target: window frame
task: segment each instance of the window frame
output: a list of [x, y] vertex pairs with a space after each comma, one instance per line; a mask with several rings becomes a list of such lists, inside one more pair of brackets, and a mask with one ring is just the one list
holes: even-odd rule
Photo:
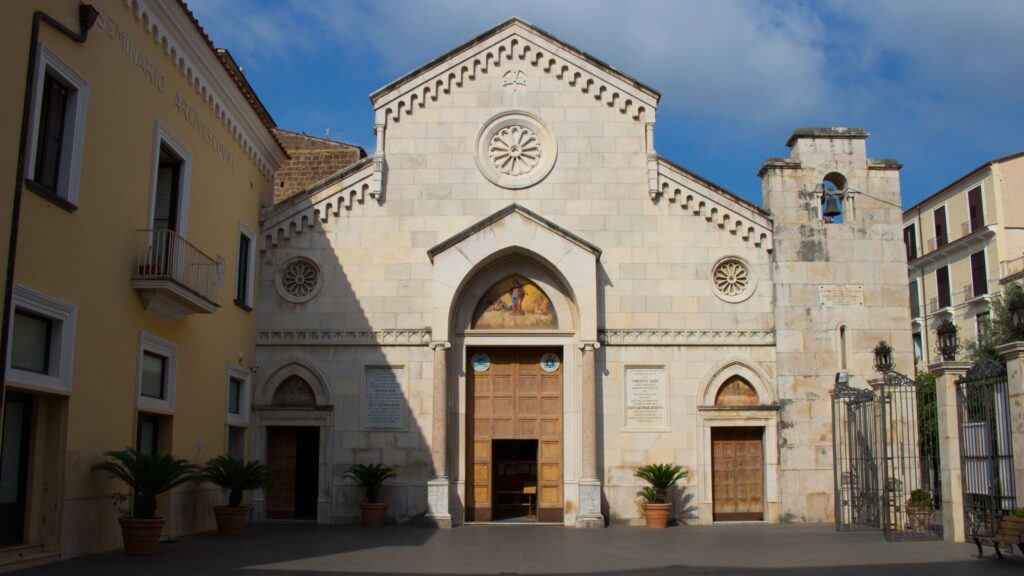
[[[175, 407], [177, 359], [177, 344], [148, 333], [140, 331], [139, 349], [137, 357], [136, 394], [137, 406], [140, 411], [153, 412], [161, 414], [173, 414]], [[164, 398], [160, 399], [142, 395], [142, 375], [143, 357], [146, 352], [164, 357], [167, 361], [166, 368]]]
[[[946, 203], [933, 209], [932, 212], [933, 228], [935, 249], [939, 249], [949, 244], [948, 212], [946, 209]], [[940, 240], [938, 221], [936, 215], [940, 210], [942, 213], [942, 228], [943, 232], [942, 237], [943, 242], [940, 244], [939, 240]]]
[[916, 259], [919, 255], [917, 238], [916, 223], [911, 223], [903, 228], [903, 234], [907, 258], [908, 262]]
[[[33, 79], [33, 95], [30, 112], [30, 124], [23, 175], [27, 188], [69, 211], [77, 209], [79, 201], [80, 182], [89, 91], [89, 83], [65, 63], [46, 44], [39, 42], [37, 51], [38, 59]], [[61, 152], [58, 167], [58, 180], [56, 188], [52, 191], [35, 181], [44, 83], [48, 72], [69, 88], [67, 109], [65, 115]]]
[[[981, 183], [968, 189], [965, 195], [967, 204], [967, 208], [968, 234], [985, 227], [985, 212], [984, 191]], [[978, 207], [978, 217], [977, 226], [975, 226], [975, 221], [971, 216], [971, 194], [977, 191]]]
[[[227, 371], [225, 397], [225, 420], [228, 425], [246, 428], [250, 426], [252, 378], [251, 370], [236, 364], [230, 364]], [[239, 412], [235, 414], [230, 412], [231, 379], [240, 380], [242, 384], [239, 393]]]
[[191, 172], [192, 172], [192, 155], [188, 148], [168, 130], [169, 129], [158, 120], [155, 125], [150, 191], [149, 208], [146, 226], [152, 229], [156, 208], [157, 189], [159, 180], [161, 146], [165, 146], [180, 158], [182, 163], [178, 181], [178, 196], [175, 232], [183, 238], [187, 237]]
[[17, 387], [66, 395], [70, 394], [72, 386], [73, 366], [77, 311], [77, 306], [19, 284], [15, 284], [12, 293], [12, 307], [8, 331], [13, 341], [15, 312], [20, 309], [34, 315], [52, 320], [48, 364], [48, 370], [45, 374], [16, 368], [12, 366], [13, 345], [9, 346], [6, 360], [6, 377], [11, 384]]
[[[908, 295], [910, 299], [909, 304], [910, 306], [911, 318], [917, 318], [921, 317], [922, 310], [920, 290], [920, 282], [916, 278], [908, 281]], [[916, 316], [914, 313], [916, 307]]]
[[[936, 287], [936, 295], [937, 309], [942, 309], [952, 307], [952, 289], [949, 266], [948, 264], [935, 269]], [[940, 279], [940, 271], [945, 270], [946, 286], [945, 295], [946, 293], [946, 306], [943, 305], [943, 291]]]
[[[989, 294], [989, 275], [987, 257], [987, 248], [982, 248], [981, 250], [970, 254], [969, 259], [971, 271], [971, 277], [972, 299], [977, 297]], [[979, 294], [977, 283], [977, 271], [975, 268], [975, 257], [981, 254], [981, 264], [984, 273], [981, 279], [984, 284], [984, 291]]]
[[[240, 221], [236, 250], [235, 283], [235, 296], [234, 303], [247, 311], [251, 311], [253, 306], [254, 292], [256, 257], [255, 245], [256, 237], [255, 231], [244, 223]], [[240, 273], [242, 237], [248, 238], [248, 243], [245, 293], [243, 301], [239, 299], [240, 283], [241, 278]]]

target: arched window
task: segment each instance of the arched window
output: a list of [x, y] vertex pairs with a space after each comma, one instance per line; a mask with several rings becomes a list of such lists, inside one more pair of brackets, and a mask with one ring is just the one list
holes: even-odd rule
[[824, 177], [821, 187], [822, 194], [821, 199], [821, 213], [823, 221], [830, 223], [843, 223], [843, 218], [845, 195], [847, 188], [847, 180], [843, 175], [837, 172], [831, 172]]
[[290, 376], [279, 385], [274, 392], [272, 400], [273, 406], [284, 408], [316, 408], [316, 397], [311, 387], [305, 380], [298, 376]]
[[750, 382], [739, 376], [734, 376], [725, 381], [720, 388], [716, 396], [715, 401], [715, 406], [755, 406], [761, 403], [757, 394]]

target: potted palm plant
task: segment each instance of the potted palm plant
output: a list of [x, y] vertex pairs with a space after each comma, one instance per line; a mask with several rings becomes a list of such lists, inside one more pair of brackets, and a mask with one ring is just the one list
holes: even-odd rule
[[102, 471], [123, 482], [131, 489], [133, 496], [132, 515], [119, 517], [126, 554], [132, 556], [155, 555], [165, 519], [156, 516], [157, 496], [177, 486], [197, 479], [197, 466], [186, 461], [169, 455], [148, 455], [131, 448], [125, 450], [105, 452], [106, 460], [93, 466], [92, 471]]
[[214, 510], [219, 536], [235, 536], [240, 535], [251, 507], [242, 503], [245, 490], [268, 488], [274, 481], [269, 467], [255, 460], [247, 462], [244, 460], [227, 455], [222, 455], [208, 461], [201, 471], [202, 478], [228, 491], [228, 506], [214, 506]]
[[381, 527], [386, 523], [386, 512], [388, 504], [380, 500], [380, 490], [385, 481], [396, 476], [393, 467], [380, 464], [354, 464], [348, 470], [345, 477], [353, 479], [365, 489], [366, 501], [360, 504], [363, 526], [370, 527]]
[[665, 528], [671, 515], [672, 504], [668, 499], [668, 490], [679, 481], [688, 477], [688, 470], [683, 466], [672, 464], [649, 464], [637, 469], [635, 475], [650, 485], [637, 492], [637, 496], [641, 499], [647, 528], [658, 529]]
[[913, 531], [922, 532], [927, 530], [930, 525], [933, 512], [933, 496], [931, 492], [923, 489], [916, 489], [911, 491], [910, 497], [906, 503], [906, 509], [909, 521], [909, 528]]

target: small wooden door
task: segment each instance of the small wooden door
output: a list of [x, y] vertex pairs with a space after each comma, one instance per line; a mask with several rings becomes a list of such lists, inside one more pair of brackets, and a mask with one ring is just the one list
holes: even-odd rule
[[763, 453], [763, 428], [741, 427], [739, 428], [712, 428], [711, 440], [712, 444], [713, 500], [714, 521], [762, 520], [764, 516], [763, 480], [764, 476]]
[[[563, 448], [562, 441], [562, 349], [495, 348], [483, 350], [469, 349], [467, 356], [470, 364], [467, 368], [469, 408], [468, 421], [467, 473], [469, 486], [467, 490], [467, 519], [471, 521], [491, 521], [493, 512], [493, 441], [502, 439], [537, 440], [537, 520], [544, 522], [561, 522], [563, 518], [562, 469]], [[473, 358], [477, 351], [487, 355], [491, 364], [483, 371], [474, 371]], [[541, 360], [547, 352], [557, 355], [558, 365], [552, 369], [553, 364], [546, 370], [541, 367]]]
[[267, 431], [268, 443], [268, 462], [274, 476], [275, 484], [267, 490], [267, 512], [268, 518], [295, 518], [296, 471], [297, 453], [297, 436], [295, 427], [269, 427]]

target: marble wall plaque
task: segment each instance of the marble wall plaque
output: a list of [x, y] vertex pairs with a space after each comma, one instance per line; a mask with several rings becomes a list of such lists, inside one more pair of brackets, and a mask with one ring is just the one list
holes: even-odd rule
[[819, 288], [820, 304], [827, 307], [848, 306], [864, 306], [864, 294], [862, 285], [821, 285]]
[[666, 380], [664, 367], [644, 366], [646, 367], [627, 367], [625, 371], [625, 429], [631, 431], [658, 430], [666, 430], [670, 428]]
[[407, 402], [403, 391], [404, 371], [403, 367], [372, 366], [366, 368], [365, 372], [363, 396], [363, 428], [367, 430], [403, 430], [407, 429], [408, 415]]

